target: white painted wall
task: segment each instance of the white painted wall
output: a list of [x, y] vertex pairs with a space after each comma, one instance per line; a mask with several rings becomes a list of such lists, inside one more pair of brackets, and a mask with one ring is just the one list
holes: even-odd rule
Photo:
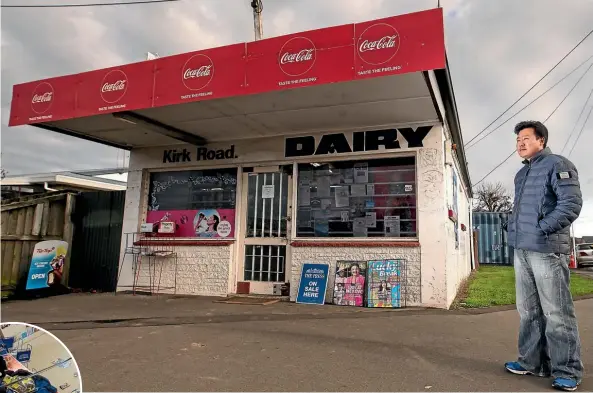
[[[455, 234], [454, 229], [455, 223], [448, 219], [445, 225], [447, 236], [447, 269], [446, 276], [447, 298], [447, 304], [449, 305], [454, 301], [460, 286], [464, 279], [468, 277], [471, 271], [471, 227], [470, 220], [469, 201], [467, 189], [460, 174], [459, 163], [452, 151], [451, 140], [445, 140], [446, 167], [445, 165], [447, 196], [447, 205], [452, 207], [454, 202], [453, 195], [453, 171], [457, 176], [457, 190], [458, 232], [459, 244], [457, 249], [455, 245]], [[467, 231], [461, 231], [461, 224], [465, 224]]]
[[[450, 247], [452, 223], [447, 218], [448, 179], [451, 175], [446, 170], [444, 145], [446, 134], [441, 125], [435, 125], [423, 142], [424, 148], [407, 148], [404, 140], [401, 149], [389, 152], [366, 152], [348, 155], [348, 159], [380, 157], [414, 153], [417, 158], [417, 215], [420, 247], [370, 247], [337, 248], [333, 247], [292, 247], [292, 270], [291, 295], [294, 300], [302, 263], [309, 261], [330, 261], [335, 269], [335, 260], [391, 258], [403, 257], [409, 260], [411, 287], [417, 288], [409, 298], [410, 304], [447, 308], [453, 299], [459, 283], [469, 272], [464, 261], [469, 252], [461, 253]], [[236, 141], [235, 146], [236, 158], [223, 161], [201, 161], [189, 163], [162, 163], [164, 148], [155, 148], [132, 151], [131, 156], [124, 215], [124, 232], [136, 232], [146, 214], [149, 170], [164, 170], [242, 166], [254, 166], [312, 161], [310, 157], [296, 160], [285, 160], [284, 155], [284, 136], [272, 138]], [[179, 247], [177, 294], [224, 295], [234, 291], [236, 264], [234, 258], [236, 244], [228, 246]], [[127, 258], [124, 264], [119, 286], [132, 284], [132, 270], [131, 257]], [[173, 278], [170, 269], [165, 268], [161, 280], [162, 286], [172, 286]], [[231, 143], [218, 143], [208, 147], [212, 149], [227, 149]], [[461, 215], [465, 208], [462, 202], [467, 195], [460, 192], [458, 196], [460, 202], [459, 211]], [[186, 148], [195, 151], [195, 147], [180, 145], [171, 147], [179, 150]], [[337, 155], [325, 158], [315, 158], [316, 161], [335, 160]], [[141, 272], [140, 276], [143, 284], [148, 278], [146, 272]], [[126, 246], [124, 236], [121, 246]]]
[[419, 239], [421, 247], [421, 303], [426, 306], [433, 307], [447, 307], [446, 298], [446, 234], [445, 230], [446, 218], [446, 196], [444, 167], [443, 134], [442, 127], [440, 126], [430, 133], [423, 143], [424, 147], [419, 150], [417, 159]]

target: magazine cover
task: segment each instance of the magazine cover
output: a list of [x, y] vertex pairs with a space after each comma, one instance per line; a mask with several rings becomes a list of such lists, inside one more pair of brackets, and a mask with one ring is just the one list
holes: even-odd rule
[[368, 265], [368, 282], [367, 307], [378, 307], [397, 308], [402, 307], [401, 288], [401, 276], [404, 261], [400, 260], [381, 260], [377, 261], [370, 261]]
[[364, 306], [367, 261], [338, 261], [336, 267], [336, 273], [334, 285], [334, 297], [333, 301], [335, 305], [355, 306], [360, 307]]

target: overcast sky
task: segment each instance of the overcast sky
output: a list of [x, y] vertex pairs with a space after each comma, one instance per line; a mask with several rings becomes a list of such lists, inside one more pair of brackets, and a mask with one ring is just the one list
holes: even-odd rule
[[[1, 9], [2, 81], [2, 166], [11, 174], [122, 166], [123, 152], [114, 149], [30, 127], [7, 128], [12, 84], [142, 60], [148, 50], [162, 56], [253, 40], [253, 27], [250, 0], [182, 0], [175, 3], [146, 5], [48, 9]], [[441, 0], [445, 13], [445, 29], [447, 49], [464, 138], [466, 143], [499, 115], [528, 89], [588, 33], [593, 25], [593, 0]], [[437, 0], [264, 0], [264, 35], [268, 37], [328, 26], [362, 21], [432, 8], [437, 5]], [[477, 182], [514, 149], [513, 124], [524, 119], [545, 120], [588, 68], [589, 62], [535, 103], [467, 152], [472, 181]], [[550, 146], [553, 152], [568, 155], [593, 101], [589, 102], [578, 124], [577, 119], [593, 86], [593, 68], [585, 76], [547, 123], [550, 133]], [[581, 216], [575, 226], [578, 235], [593, 234], [593, 170], [586, 169], [587, 159], [593, 151], [593, 114], [570, 157], [579, 170], [586, 203]], [[593, 35], [533, 91], [490, 129], [501, 123], [593, 54]], [[510, 186], [515, 173], [521, 166], [519, 158], [514, 157], [489, 177], [488, 181], [501, 181]], [[83, 3], [91, 0], [2, 0], [2, 4]], [[566, 148], [562, 149], [576, 124], [576, 128]]]

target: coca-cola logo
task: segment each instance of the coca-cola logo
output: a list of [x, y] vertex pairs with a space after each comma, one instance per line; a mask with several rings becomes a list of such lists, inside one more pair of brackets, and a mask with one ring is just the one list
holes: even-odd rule
[[393, 26], [386, 23], [377, 23], [365, 29], [359, 37], [357, 45], [358, 49], [357, 51], [360, 58], [363, 62], [373, 65], [379, 65], [387, 62], [393, 58], [399, 50], [400, 44], [400, 37], [398, 32]]
[[295, 37], [288, 40], [281, 49], [278, 58], [278, 63], [281, 69], [286, 75], [293, 76], [299, 76], [304, 74], [312, 68], [316, 59], [316, 48], [314, 44], [310, 39], [303, 37]]
[[196, 54], [187, 60], [182, 69], [182, 81], [186, 88], [193, 90], [200, 90], [206, 87], [212, 80], [214, 73], [214, 65], [211, 58], [203, 54]]
[[32, 94], [31, 101], [31, 107], [33, 111], [37, 114], [42, 114], [48, 111], [53, 104], [54, 96], [54, 91], [53, 87], [50, 83], [46, 82], [42, 82], [36, 86]]
[[102, 99], [107, 103], [115, 103], [119, 101], [123, 98], [126, 93], [128, 86], [128, 80], [127, 76], [123, 71], [119, 70], [112, 70], [107, 73], [103, 79], [101, 83], [100, 91]]

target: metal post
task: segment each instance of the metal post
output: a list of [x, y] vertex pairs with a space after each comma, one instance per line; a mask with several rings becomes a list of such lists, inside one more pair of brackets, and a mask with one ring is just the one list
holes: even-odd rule
[[254, 26], [255, 36], [255, 40], [261, 40], [263, 36], [263, 24], [261, 16], [263, 8], [262, 0], [251, 0], [251, 7], [253, 8]]

